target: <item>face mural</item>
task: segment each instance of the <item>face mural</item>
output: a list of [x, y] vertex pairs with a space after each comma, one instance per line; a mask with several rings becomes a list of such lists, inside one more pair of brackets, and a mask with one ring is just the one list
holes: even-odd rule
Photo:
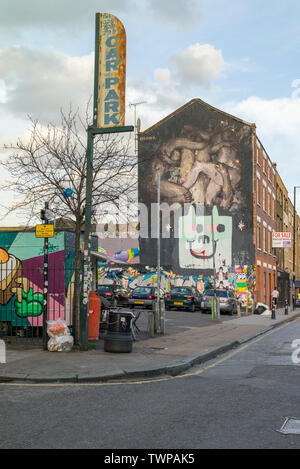
[[213, 269], [213, 256], [221, 261], [225, 265], [231, 265], [232, 255], [232, 217], [228, 216], [220, 216], [217, 207], [213, 207], [212, 215], [196, 215], [195, 208], [190, 206], [188, 214], [179, 218], [179, 263], [181, 268], [209, 269]]

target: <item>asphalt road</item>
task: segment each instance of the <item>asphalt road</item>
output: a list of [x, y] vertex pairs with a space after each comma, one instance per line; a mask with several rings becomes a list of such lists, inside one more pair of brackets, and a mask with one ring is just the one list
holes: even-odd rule
[[0, 433], [0, 448], [68, 448], [141, 449], [153, 448], [160, 449], [235, 448], [300, 448], [300, 435], [283, 435], [278, 432], [286, 417], [300, 417], [300, 366], [292, 362], [292, 341], [300, 338], [300, 321], [297, 320], [200, 367], [191, 368], [187, 374], [176, 377], [165, 377], [129, 383], [101, 383], [97, 385], [27, 386], [0, 385], [1, 420]]

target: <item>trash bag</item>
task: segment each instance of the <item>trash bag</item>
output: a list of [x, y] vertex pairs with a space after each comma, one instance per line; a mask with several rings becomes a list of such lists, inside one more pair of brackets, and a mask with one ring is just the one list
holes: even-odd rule
[[47, 345], [48, 349], [48, 351], [55, 352], [68, 352], [72, 350], [73, 344], [73, 337], [69, 334], [67, 335], [57, 335], [50, 338]]
[[50, 321], [52, 320], [47, 321], [47, 334], [51, 337], [66, 335], [70, 334], [69, 330], [65, 321], [64, 322], [61, 318], [57, 318], [59, 319]]
[[72, 350], [73, 344], [73, 338], [70, 334], [70, 332], [66, 322], [59, 318], [57, 320], [47, 321], [47, 332], [50, 338], [47, 345], [48, 351], [57, 352], [68, 352]]
[[256, 314], [260, 315], [264, 313], [268, 308], [266, 305], [259, 304], [259, 306], [258, 304], [254, 311], [254, 314]]

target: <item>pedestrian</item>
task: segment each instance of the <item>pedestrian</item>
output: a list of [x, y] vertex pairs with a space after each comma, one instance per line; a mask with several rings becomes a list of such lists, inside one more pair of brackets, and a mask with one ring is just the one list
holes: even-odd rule
[[279, 291], [277, 289], [276, 285], [275, 287], [271, 294], [272, 300], [272, 302], [277, 310], [278, 307], [278, 305]]

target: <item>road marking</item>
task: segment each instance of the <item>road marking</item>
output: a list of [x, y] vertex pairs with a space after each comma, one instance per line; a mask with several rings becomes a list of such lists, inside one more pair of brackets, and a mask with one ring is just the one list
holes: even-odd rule
[[[256, 339], [251, 340], [246, 344], [237, 348], [236, 350], [219, 359], [215, 362], [200, 369], [200, 370], [175, 376], [167, 376], [159, 378], [151, 378], [138, 381], [127, 381], [91, 383], [24, 383], [0, 382], [0, 387], [45, 387], [92, 387], [90, 386], [98, 387], [128, 385], [136, 385], [157, 383], [190, 377], [197, 376], [203, 373], [207, 370], [219, 365], [241, 352], [250, 346], [258, 342], [267, 336], [291, 324], [288, 322], [266, 333], [264, 333]], [[295, 319], [300, 321], [300, 318]]]

